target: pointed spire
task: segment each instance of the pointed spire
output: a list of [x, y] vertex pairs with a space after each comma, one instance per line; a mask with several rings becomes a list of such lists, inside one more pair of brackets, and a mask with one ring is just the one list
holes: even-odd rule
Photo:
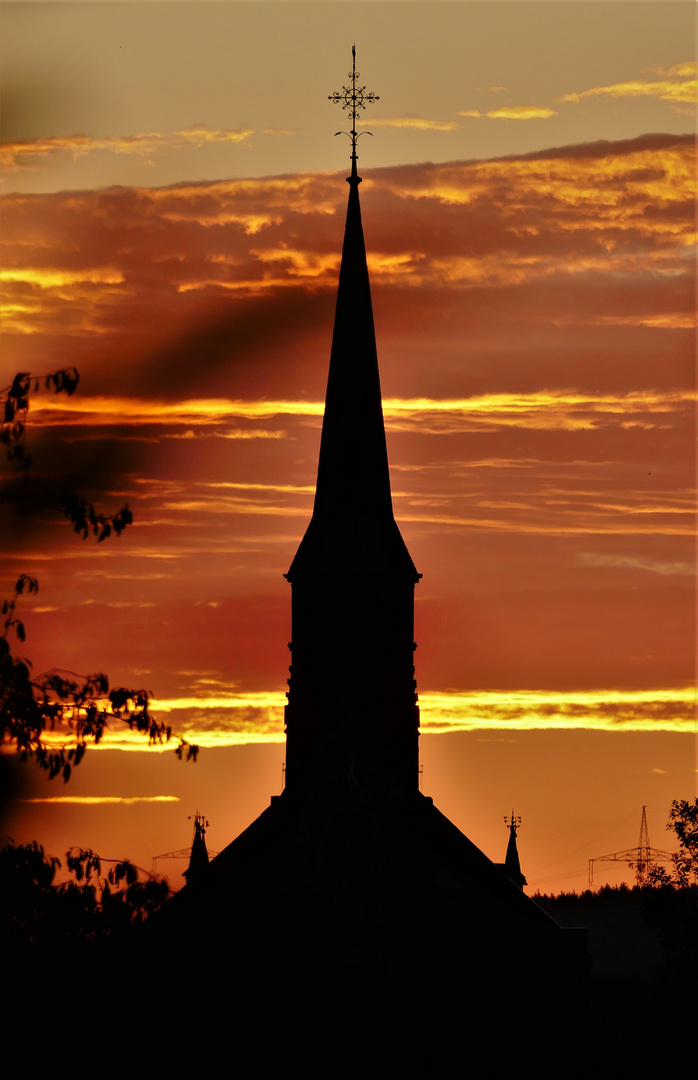
[[409, 575], [415, 583], [420, 577], [401, 537], [393, 515], [371, 295], [361, 215], [356, 164], [356, 115], [364, 100], [375, 100], [356, 85], [357, 73], [354, 66], [351, 90], [344, 88], [344, 96], [337, 94], [330, 100], [346, 100], [352, 116], [352, 169], [341, 265], [313, 517], [287, 576], [290, 582], [301, 572], [325, 573], [335, 570]]

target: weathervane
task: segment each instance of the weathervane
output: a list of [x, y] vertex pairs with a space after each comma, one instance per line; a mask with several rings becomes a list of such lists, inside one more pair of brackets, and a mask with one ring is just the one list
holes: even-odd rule
[[335, 134], [346, 134], [351, 138], [352, 144], [351, 160], [352, 164], [352, 178], [358, 179], [356, 170], [357, 154], [357, 141], [361, 134], [373, 134], [369, 132], [356, 133], [356, 124], [358, 110], [366, 108], [366, 103], [372, 103], [380, 99], [374, 92], [366, 93], [366, 86], [357, 86], [357, 79], [361, 73], [356, 71], [356, 52], [355, 45], [352, 45], [352, 71], [348, 73], [351, 80], [351, 87], [343, 86], [341, 92], [336, 92], [327, 98], [336, 104], [342, 102], [342, 108], [350, 110], [352, 128], [350, 132], [340, 131]]

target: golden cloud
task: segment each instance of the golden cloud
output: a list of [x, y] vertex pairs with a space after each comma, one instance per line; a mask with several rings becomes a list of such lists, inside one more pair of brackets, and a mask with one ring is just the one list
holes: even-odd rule
[[89, 805], [132, 805], [138, 803], [180, 802], [179, 797], [170, 795], [150, 796], [131, 796], [127, 797], [111, 796], [69, 796], [40, 797], [24, 799], [19, 801], [30, 803], [69, 804], [84, 806]]
[[616, 315], [605, 315], [597, 316], [589, 321], [597, 325], [640, 326], [662, 329], [680, 329], [693, 330], [696, 325], [696, 313], [671, 312], [660, 314], [637, 314], [624, 316]]
[[30, 162], [32, 158], [44, 157], [60, 152], [69, 152], [76, 158], [98, 151], [106, 150], [121, 154], [149, 155], [159, 150], [188, 145], [199, 147], [212, 143], [230, 142], [237, 143], [244, 142], [254, 134], [254, 129], [233, 129], [229, 130], [211, 129], [202, 123], [183, 130], [166, 133], [152, 132], [127, 136], [92, 137], [80, 135], [8, 142], [0, 145], [0, 168], [16, 169]]
[[426, 176], [416, 169], [402, 174], [403, 180], [393, 184], [389, 173], [386, 179], [391, 189], [404, 198], [431, 198], [450, 204], [467, 204], [484, 197], [497, 198], [491, 187], [495, 184], [506, 184], [508, 214], [533, 206], [533, 199], [541, 199], [557, 212], [565, 208], [593, 207], [594, 216], [609, 217], [621, 222], [641, 218], [646, 207], [682, 202], [692, 206], [695, 193], [695, 170], [692, 145], [678, 142], [673, 145], [648, 145], [621, 153], [599, 146], [597, 153], [567, 154], [561, 151], [536, 154], [526, 158], [489, 160], [470, 164], [438, 165], [431, 168]]
[[454, 121], [435, 121], [410, 114], [398, 117], [378, 119], [374, 118], [359, 120], [357, 125], [368, 127], [389, 127], [401, 129], [420, 130], [433, 130], [441, 132], [457, 130], [458, 124]]
[[572, 92], [557, 99], [562, 102], [578, 102], [591, 96], [607, 96], [620, 98], [635, 97], [652, 97], [675, 104], [695, 105], [698, 83], [696, 79], [696, 62], [687, 62], [674, 65], [666, 70], [660, 66], [645, 69], [646, 72], [653, 73], [664, 77], [653, 80], [636, 79], [600, 87], [594, 87], [581, 92]]
[[103, 284], [121, 284], [124, 280], [123, 272], [109, 268], [86, 268], [75, 271], [55, 269], [23, 267], [19, 268], [0, 270], [0, 281], [13, 282], [23, 282], [45, 289], [61, 288], [78, 283]]
[[292, 247], [285, 244], [275, 248], [250, 249], [252, 254], [262, 262], [277, 263], [286, 263], [291, 281], [298, 279], [325, 279], [338, 269], [341, 257], [339, 253], [319, 254]]
[[[127, 331], [145, 296], [171, 319], [191, 317], [197, 305], [224, 294], [245, 300], [277, 296], [284, 289], [334, 289], [339, 258], [338, 220], [344, 213], [344, 194], [334, 175], [303, 175], [41, 196], [7, 196], [3, 224], [5, 305], [4, 316], [7, 333], [77, 335]], [[630, 142], [566, 148], [515, 158], [378, 170], [365, 178], [378, 223], [368, 260], [375, 285], [444, 290], [510, 286], [615, 275], [615, 285], [624, 288], [644, 276], [687, 279], [693, 269], [695, 170], [691, 145], [686, 137], [648, 136]], [[128, 236], [128, 243], [115, 249], [110, 222], [118, 219]], [[65, 252], [65, 229], [82, 238], [78, 248]], [[678, 320], [690, 316], [688, 310], [672, 309]], [[665, 318], [659, 303], [655, 316]]]
[[684, 77], [695, 76], [698, 72], [698, 62], [694, 61], [688, 61], [675, 64], [667, 68], [661, 64], [649, 66], [641, 70], [643, 74], [648, 73], [658, 76], [667, 77]]
[[511, 119], [518, 120], [541, 119], [549, 118], [558, 115], [556, 111], [550, 108], [534, 106], [514, 106], [510, 107], [502, 107], [484, 112], [473, 110], [460, 111], [456, 114], [464, 117], [497, 119]]
[[343, 202], [343, 192], [332, 183], [331, 178], [310, 174], [297, 174], [289, 176], [182, 184], [161, 188], [136, 188], [138, 197], [151, 204], [159, 217], [172, 221], [189, 220], [204, 224], [224, 224], [229, 220], [236, 222], [241, 214], [243, 223], [251, 215], [253, 220], [261, 217], [267, 219], [259, 225], [279, 223], [290, 213], [318, 215], [333, 215]]
[[[415, 398], [385, 398], [382, 404], [387, 425], [399, 430], [407, 424], [419, 426], [443, 417], [449, 421], [493, 427], [519, 427], [540, 430], [589, 430], [633, 417], [672, 413], [691, 408], [697, 398], [693, 391], [683, 390], [658, 391], [641, 390], [624, 393], [587, 393], [563, 390], [543, 390], [527, 393], [494, 393], [453, 399]], [[164, 424], [178, 426], [221, 424], [235, 419], [268, 420], [281, 416], [315, 418], [324, 415], [323, 401], [198, 399], [167, 401], [113, 397], [74, 397], [68, 405], [56, 398], [37, 398], [31, 407], [34, 423], [73, 425], [119, 425]]]
[[[418, 694], [422, 735], [471, 731], [588, 730], [612, 732], [654, 732], [693, 733], [693, 695], [691, 687], [624, 691], [605, 689], [579, 691], [513, 690], [431, 691]], [[262, 743], [284, 743], [283, 714], [286, 696], [281, 690], [248, 693], [233, 692], [155, 700], [152, 705], [155, 714], [177, 714], [173, 722], [185, 738], [207, 748]], [[109, 727], [99, 748], [143, 751], [143, 739], [125, 727]], [[168, 746], [162, 745], [151, 749], [168, 750]]]

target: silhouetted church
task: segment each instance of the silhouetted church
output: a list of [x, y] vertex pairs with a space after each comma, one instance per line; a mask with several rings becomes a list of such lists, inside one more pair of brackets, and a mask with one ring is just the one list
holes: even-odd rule
[[364, 99], [354, 79], [344, 98], [352, 109], [352, 168], [313, 515], [287, 576], [292, 588], [292, 655], [286, 716], [286, 788], [257, 819], [168, 904], [167, 925], [195, 929], [196, 945], [187, 955], [203, 971], [226, 969], [225, 983], [238, 1011], [255, 993], [276, 1000], [286, 1025], [284, 1038], [298, 1055], [320, 1053], [317, 1045], [361, 1045], [356, 1063], [369, 1046], [399, 1060], [417, 1060], [413, 1032], [401, 1045], [394, 1026], [445, 1022], [468, 1042], [482, 1037], [483, 1002], [494, 1002], [490, 995], [544, 993], [573, 985], [580, 975], [584, 945], [573, 932], [562, 930], [419, 791], [419, 716], [414, 669], [413, 591], [419, 577], [393, 516], [370, 288], [360, 210], [356, 154], [356, 110]]

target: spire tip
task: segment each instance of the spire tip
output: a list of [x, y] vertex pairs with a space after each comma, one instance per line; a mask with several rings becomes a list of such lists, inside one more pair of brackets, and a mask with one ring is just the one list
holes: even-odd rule
[[348, 179], [349, 183], [361, 182], [356, 170], [357, 154], [357, 141], [361, 134], [372, 134], [368, 132], [357, 133], [356, 128], [356, 123], [359, 110], [366, 108], [366, 103], [370, 104], [380, 99], [374, 92], [366, 92], [366, 87], [357, 87], [357, 79], [360, 73], [356, 71], [356, 46], [352, 44], [352, 71], [348, 73], [351, 80], [351, 86], [342, 86], [342, 92], [338, 91], [328, 97], [335, 103], [343, 102], [342, 109], [349, 109], [352, 122], [351, 132], [337, 132], [337, 134], [346, 134], [351, 138], [352, 148], [351, 156], [352, 166], [352, 173]]

